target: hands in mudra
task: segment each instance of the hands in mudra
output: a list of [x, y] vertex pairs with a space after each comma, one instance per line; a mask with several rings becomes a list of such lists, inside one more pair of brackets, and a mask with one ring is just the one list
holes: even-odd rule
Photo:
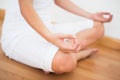
[[53, 34], [52, 39], [53, 39], [52, 43], [58, 47], [62, 52], [69, 53], [78, 52], [82, 47], [84, 45], [85, 41], [84, 41], [80, 43], [78, 43], [76, 36], [75, 36], [68, 34]]
[[104, 22], [102, 23], [106, 22], [110, 22], [112, 19], [113, 15], [111, 13], [107, 12], [96, 12], [98, 13], [93, 13], [92, 15], [92, 19], [99, 22]]

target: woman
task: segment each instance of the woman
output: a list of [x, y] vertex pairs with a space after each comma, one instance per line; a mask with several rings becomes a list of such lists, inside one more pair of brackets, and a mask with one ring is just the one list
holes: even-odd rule
[[[18, 3], [16, 3], [8, 10], [6, 12], [5, 20], [3, 25], [1, 41], [2, 47], [3, 50], [8, 57], [25, 64], [36, 68], [42, 69], [47, 72], [53, 72], [59, 74], [67, 72], [70, 72], [75, 69], [78, 60], [82, 59], [92, 54], [93, 53], [97, 52], [97, 49], [93, 48], [94, 49], [84, 49], [85, 47], [94, 42], [102, 37], [104, 33], [103, 24], [105, 22], [109, 22], [112, 20], [112, 16], [110, 13], [106, 12], [90, 13], [80, 8], [74, 4], [69, 0], [54, 0], [55, 4], [64, 9], [70, 12], [79, 16], [82, 16], [86, 18], [91, 19], [83, 22], [79, 22], [62, 24], [51, 24], [50, 14], [51, 12], [51, 4], [53, 0], [18, 0]], [[110, 17], [108, 18], [104, 18], [103, 15], [107, 15]]]

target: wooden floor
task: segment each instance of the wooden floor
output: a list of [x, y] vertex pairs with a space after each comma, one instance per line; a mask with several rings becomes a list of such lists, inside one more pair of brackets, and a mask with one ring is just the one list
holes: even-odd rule
[[[0, 47], [0, 80], [120, 80], [120, 47], [119, 47], [120, 45], [117, 46], [113, 45], [118, 43], [114, 43], [114, 44], [102, 41], [104, 43], [104, 47], [101, 43], [96, 43], [96, 44], [91, 46], [91, 47], [95, 47], [99, 48], [99, 50], [98, 54], [92, 55], [92, 56], [78, 62], [77, 68], [76, 68], [73, 72], [60, 75], [58, 75], [51, 73], [47, 75], [46, 75], [42, 70], [29, 67], [13, 60], [12, 60], [5, 56]], [[117, 48], [118, 49], [108, 48], [110, 47], [105, 47], [105, 43], [111, 44]], [[1, 25], [1, 20], [0, 23]]]
[[29, 67], [20, 63], [16, 62], [13, 60], [9, 59], [3, 54], [1, 50], [0, 51], [0, 80], [120, 80], [120, 51], [117, 51], [103, 46], [97, 45], [93, 47], [98, 47], [100, 50], [97, 54], [93, 55], [92, 56], [78, 62], [77, 68], [72, 72], [71, 73], [67, 73], [62, 75], [57, 75], [52, 73], [47, 75], [41, 70]]

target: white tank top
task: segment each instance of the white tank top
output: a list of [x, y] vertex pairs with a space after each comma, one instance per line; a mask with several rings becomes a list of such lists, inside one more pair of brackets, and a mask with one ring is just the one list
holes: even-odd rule
[[[8, 34], [13, 32], [14, 29], [14, 33], [16, 30], [17, 32], [16, 34], [27, 29], [29, 25], [30, 28], [30, 26], [24, 18], [21, 13], [18, 0], [15, 0], [14, 2], [6, 11], [5, 19], [3, 25], [3, 31], [4, 29], [3, 33], [7, 35], [10, 35]], [[40, 18], [41, 20], [42, 18], [42, 20], [46, 26], [47, 27], [49, 26], [47, 26], [51, 21], [51, 9], [53, 2], [53, 0], [33, 0], [33, 6], [36, 11], [38, 14]]]
[[[42, 19], [42, 20], [46, 22], [47, 21], [51, 19], [51, 9], [53, 2], [53, 0], [33, 0], [33, 6], [36, 11], [38, 14]], [[14, 17], [16, 18], [17, 17], [21, 17], [21, 16], [17, 14], [21, 13], [20, 12], [20, 10], [18, 0], [15, 0], [13, 4], [12, 2], [12, 4], [7, 10], [8, 14], [11, 14], [11, 17], [15, 16], [16, 15], [17, 15], [19, 16]], [[12, 16], [12, 15], [13, 15], [14, 16]]]
[[53, 1], [54, 0], [33, 0], [33, 5], [38, 14], [43, 20], [47, 21], [51, 19], [51, 9]]

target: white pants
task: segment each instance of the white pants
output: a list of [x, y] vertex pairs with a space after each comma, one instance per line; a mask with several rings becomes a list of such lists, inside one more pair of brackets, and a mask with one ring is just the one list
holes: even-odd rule
[[[33, 31], [28, 31], [30, 32], [27, 32], [23, 34], [24, 36], [18, 39], [16, 43], [14, 45], [11, 51], [11, 54], [8, 54], [7, 56], [17, 61], [22, 63], [36, 68], [43, 69], [44, 71], [48, 71], [53, 72], [52, 67], [52, 62], [55, 55], [58, 49], [57, 47], [48, 42], [40, 36], [37, 32]], [[89, 20], [85, 20], [87, 21], [79, 22], [70, 23], [60, 24], [56, 24], [50, 27], [49, 26], [49, 30], [55, 33], [60, 33], [73, 34], [73, 35], [80, 31], [85, 29], [92, 28], [93, 24], [93, 21]], [[4, 49], [2, 50], [6, 52], [6, 49]], [[12, 44], [15, 42], [10, 43]]]

